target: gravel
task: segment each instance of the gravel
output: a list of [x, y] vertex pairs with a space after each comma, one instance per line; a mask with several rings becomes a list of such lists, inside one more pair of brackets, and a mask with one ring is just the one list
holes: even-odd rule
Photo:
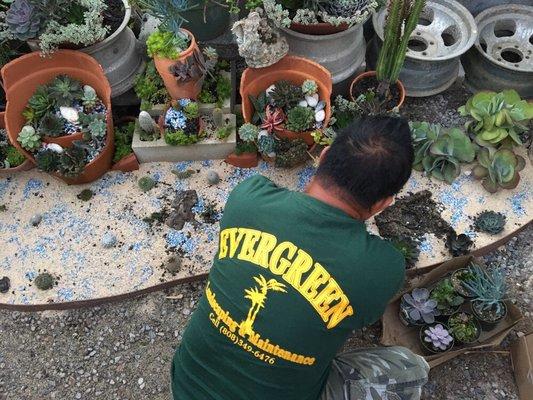
[[[158, 400], [169, 399], [169, 369], [174, 350], [179, 343], [184, 329], [205, 286], [203, 281], [178, 286], [166, 292], [158, 292], [126, 301], [93, 308], [58, 312], [24, 313], [0, 309], [0, 400], [82, 399], [145, 399]], [[510, 345], [517, 337], [533, 328], [531, 304], [533, 297], [531, 289], [533, 272], [533, 228], [529, 228], [506, 246], [484, 258], [488, 263], [504, 264], [509, 276], [511, 293], [526, 316], [496, 351], [482, 351], [462, 356], [432, 370], [429, 381], [424, 390], [424, 399], [459, 399], [466, 400], [517, 399], [516, 388], [507, 351]], [[378, 345], [381, 332], [380, 323], [354, 333], [344, 348]]]

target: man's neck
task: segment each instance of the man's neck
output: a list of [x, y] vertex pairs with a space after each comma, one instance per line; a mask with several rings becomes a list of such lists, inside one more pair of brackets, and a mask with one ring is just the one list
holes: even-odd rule
[[346, 203], [341, 199], [337, 196], [330, 190], [325, 189], [317, 179], [313, 178], [306, 188], [305, 191], [306, 194], [316, 199], [333, 207], [341, 210], [347, 214], [351, 217], [358, 220], [364, 221], [365, 219], [363, 215], [356, 207]]

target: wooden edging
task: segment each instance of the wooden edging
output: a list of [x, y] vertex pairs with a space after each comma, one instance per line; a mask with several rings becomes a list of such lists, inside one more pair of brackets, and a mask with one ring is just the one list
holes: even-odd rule
[[[65, 310], [98, 306], [103, 304], [131, 299], [140, 296], [154, 292], [167, 289], [183, 283], [196, 282], [207, 278], [208, 273], [203, 273], [197, 275], [184, 278], [180, 278], [162, 283], [139, 290], [116, 295], [84, 300], [56, 303], [32, 304], [14, 304], [0, 303], [0, 309], [3, 309], [15, 311], [30, 312], [50, 310]], [[477, 249], [468, 255], [481, 256], [491, 252], [506, 243], [529, 226], [533, 221], [531, 220], [508, 235], [488, 245]], [[428, 272], [435, 268], [443, 262], [432, 264], [432, 265], [407, 271], [407, 276], [411, 278]]]

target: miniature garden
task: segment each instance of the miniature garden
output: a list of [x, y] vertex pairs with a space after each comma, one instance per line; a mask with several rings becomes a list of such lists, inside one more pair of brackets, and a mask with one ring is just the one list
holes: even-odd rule
[[136, 0], [14, 0], [0, 2], [0, 307], [27, 310], [61, 309], [131, 296], [205, 278], [217, 247], [218, 223], [231, 190], [246, 177], [259, 173], [292, 190], [304, 190], [316, 167], [321, 149], [335, 141], [336, 134], [358, 118], [381, 114], [399, 115], [409, 119], [415, 152], [412, 177], [393, 205], [367, 223], [369, 231], [389, 240], [405, 256], [408, 279], [405, 289], [389, 307], [383, 319], [383, 343], [407, 345], [438, 365], [444, 353], [458, 355], [472, 347], [491, 345], [521, 319], [521, 311], [510, 300], [504, 271], [486, 267], [475, 258], [499, 247], [530, 225], [533, 200], [532, 144], [533, 94], [533, 7], [525, 1], [389, 0], [252, 0], [238, 1]]

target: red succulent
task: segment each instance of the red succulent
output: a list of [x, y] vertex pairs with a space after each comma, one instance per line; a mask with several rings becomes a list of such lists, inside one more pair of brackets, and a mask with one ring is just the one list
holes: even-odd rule
[[269, 104], [266, 108], [265, 115], [262, 123], [260, 127], [266, 130], [270, 133], [274, 131], [279, 131], [283, 130], [282, 125], [285, 119], [284, 111], [280, 108], [273, 108]]

